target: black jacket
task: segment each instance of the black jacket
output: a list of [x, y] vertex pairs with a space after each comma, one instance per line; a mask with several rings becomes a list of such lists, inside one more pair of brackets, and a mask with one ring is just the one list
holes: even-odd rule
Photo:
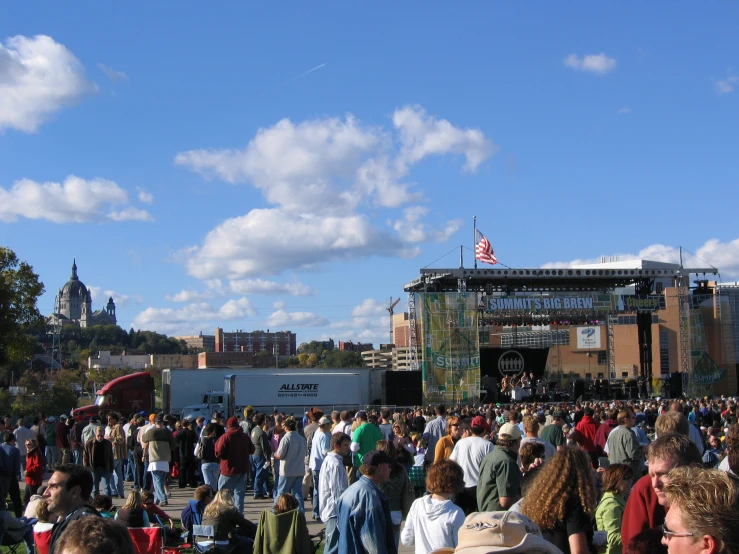
[[54, 554], [55, 545], [57, 541], [69, 524], [74, 521], [89, 516], [93, 516], [100, 517], [99, 512], [90, 506], [86, 505], [82, 505], [74, 511], [56, 523], [52, 530], [52, 535], [49, 547], [48, 554]]

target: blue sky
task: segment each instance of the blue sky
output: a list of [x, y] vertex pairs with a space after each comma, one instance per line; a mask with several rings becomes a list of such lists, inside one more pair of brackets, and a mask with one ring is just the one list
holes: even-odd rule
[[616, 255], [673, 261], [680, 245], [699, 256], [688, 263], [718, 266], [725, 282], [739, 276], [739, 232], [735, 214], [738, 194], [739, 46], [735, 27], [739, 10], [735, 4], [550, 2], [408, 3], [381, 4], [331, 3], [258, 6], [244, 3], [201, 4], [163, 1], [145, 5], [3, 3], [0, 14], [0, 241], [34, 266], [48, 289], [38, 307], [48, 314], [76, 256], [80, 277], [94, 292], [94, 310], [111, 293], [117, 301], [119, 325], [173, 334], [212, 333], [217, 324], [225, 329], [292, 329], [300, 342], [320, 338], [385, 342], [389, 333], [385, 307], [391, 296], [406, 300], [401, 288], [425, 266], [456, 267], [460, 243], [471, 266], [473, 214], [503, 263], [514, 268], [559, 265]]

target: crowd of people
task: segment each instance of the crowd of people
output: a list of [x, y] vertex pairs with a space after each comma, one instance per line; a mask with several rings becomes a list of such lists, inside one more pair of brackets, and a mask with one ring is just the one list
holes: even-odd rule
[[[79, 525], [94, 534], [101, 532], [98, 523], [78, 523], [90, 515], [124, 527], [162, 526], [169, 541], [192, 540], [193, 523], [212, 526], [216, 538], [238, 552], [270, 552], [269, 528], [274, 515], [301, 529], [296, 538], [310, 552], [305, 503], [310, 499], [313, 519], [325, 525], [325, 553], [396, 553], [400, 544], [413, 547], [416, 554], [489, 551], [574, 553], [735, 552], [739, 547], [739, 432], [736, 401], [724, 398], [686, 400], [599, 401], [562, 404], [520, 403], [516, 404], [348, 411], [325, 414], [315, 407], [302, 418], [244, 410], [243, 417], [178, 420], [165, 414], [137, 414], [124, 420], [117, 414], [107, 414], [105, 426], [96, 416], [87, 421], [62, 416], [19, 421], [0, 420], [0, 495], [11, 500], [15, 516], [0, 517], [0, 533], [14, 520], [52, 530], [49, 553], [62, 552], [66, 528]], [[174, 485], [193, 489], [193, 498], [182, 513], [182, 530], [164, 511]], [[271, 500], [259, 525], [244, 518], [244, 502], [249, 489], [256, 500]], [[77, 535], [65, 548], [78, 547], [84, 539]], [[117, 511], [112, 506], [116, 496], [126, 501]], [[26, 481], [22, 500], [18, 483]]]

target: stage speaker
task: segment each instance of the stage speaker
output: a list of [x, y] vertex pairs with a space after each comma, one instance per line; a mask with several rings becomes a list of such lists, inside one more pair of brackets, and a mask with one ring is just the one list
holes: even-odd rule
[[421, 371], [387, 371], [385, 374], [385, 381], [386, 403], [390, 405], [405, 406], [412, 406], [423, 404], [422, 386], [422, 378]]
[[670, 398], [677, 398], [682, 397], [683, 391], [683, 384], [682, 373], [677, 372], [671, 374], [670, 379]]

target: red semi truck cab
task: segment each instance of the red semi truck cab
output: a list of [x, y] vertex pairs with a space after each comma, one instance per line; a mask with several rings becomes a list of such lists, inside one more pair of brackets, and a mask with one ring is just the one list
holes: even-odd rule
[[73, 416], [81, 415], [86, 418], [95, 415], [102, 416], [110, 412], [116, 412], [125, 417], [143, 410], [151, 413], [154, 409], [155, 384], [153, 378], [148, 372], [144, 371], [123, 376], [110, 381], [97, 391], [97, 396], [95, 404], [77, 408], [72, 411]]

